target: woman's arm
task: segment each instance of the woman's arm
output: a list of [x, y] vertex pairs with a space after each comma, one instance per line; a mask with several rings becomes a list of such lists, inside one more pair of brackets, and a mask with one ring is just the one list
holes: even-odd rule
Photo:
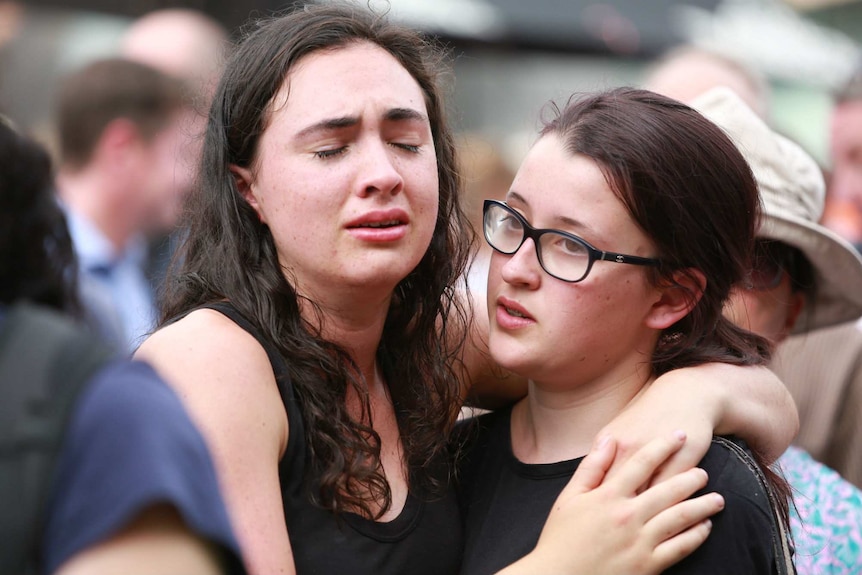
[[114, 575], [118, 573], [129, 575], [151, 575], [183, 573], [189, 575], [222, 575], [226, 573], [221, 564], [216, 549], [189, 529], [177, 511], [168, 505], [164, 504], [147, 508], [121, 532], [107, 540], [91, 547], [74, 556], [56, 571], [54, 575]]
[[684, 448], [670, 458], [656, 479], [662, 479], [696, 465], [707, 452], [712, 435], [735, 435], [745, 440], [753, 450], [760, 452], [769, 462], [777, 459], [790, 444], [798, 429], [798, 414], [791, 396], [780, 380], [766, 367], [744, 367], [713, 363], [666, 373], [644, 388], [625, 410], [602, 431], [618, 440], [617, 461], [624, 461], [649, 439], [679, 429], [685, 430], [689, 438]]
[[705, 541], [711, 530], [709, 517], [723, 508], [724, 499], [713, 492], [694, 499], [686, 499], [707, 483], [706, 473], [699, 469], [691, 469], [655, 486], [646, 487], [657, 468], [682, 447], [685, 437], [680, 431], [671, 435], [651, 441], [629, 459], [614, 477], [604, 478], [615, 456], [615, 442], [609, 439], [597, 442], [553, 507], [534, 551], [502, 571], [499, 575], [514, 575], [534, 573], [553, 573], [579, 575], [650, 575], [659, 573], [689, 555]]
[[284, 516], [277, 464], [287, 444], [288, 421], [267, 355], [255, 339], [218, 312], [211, 310], [198, 310], [152, 335], [139, 349], [136, 356], [149, 362], [177, 392], [210, 448], [228, 511], [250, 574], [294, 573], [293, 557]]

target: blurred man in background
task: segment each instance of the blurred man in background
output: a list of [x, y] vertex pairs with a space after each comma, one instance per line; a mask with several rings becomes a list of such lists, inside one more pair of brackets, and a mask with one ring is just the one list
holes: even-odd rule
[[853, 243], [859, 249], [862, 245], [862, 61], [852, 76], [837, 93], [831, 117], [830, 135], [831, 169], [826, 209], [824, 214], [823, 223]]
[[189, 115], [193, 114], [180, 82], [148, 66], [122, 59], [106, 59], [92, 63], [66, 77], [61, 86], [57, 116], [61, 161], [57, 179], [58, 193], [67, 215], [70, 230], [80, 264], [80, 292], [89, 320], [106, 340], [125, 352], [131, 352], [154, 325], [156, 316], [153, 289], [145, 274], [149, 235], [171, 229], [175, 224], [182, 200], [192, 183], [192, 173], [182, 168], [178, 160], [184, 153]]
[[[150, 66], [182, 82], [195, 112], [185, 118], [186, 124], [183, 128], [184, 140], [177, 158], [177, 171], [184, 171], [193, 179], [198, 166], [209, 105], [221, 72], [225, 48], [228, 44], [228, 33], [220, 23], [206, 14], [197, 10], [180, 8], [167, 8], [152, 11], [133, 21], [121, 38], [119, 53], [122, 57]], [[172, 256], [180, 239], [178, 230], [171, 226], [151, 238], [147, 274], [152, 284], [158, 287], [164, 279]]]

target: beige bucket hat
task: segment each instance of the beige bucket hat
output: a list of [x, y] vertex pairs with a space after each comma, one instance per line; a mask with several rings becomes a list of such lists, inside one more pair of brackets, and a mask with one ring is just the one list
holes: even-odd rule
[[762, 204], [763, 216], [758, 237], [781, 241], [802, 251], [814, 268], [816, 285], [816, 296], [813, 302], [808, 302], [794, 330], [798, 333], [828, 326], [862, 317], [862, 257], [849, 242], [818, 223], [824, 209], [825, 185], [822, 173], [814, 159], [795, 143], [775, 132], [730, 89], [720, 87], [709, 90], [692, 101], [692, 106], [720, 127], [731, 137], [747, 160], [757, 181]]

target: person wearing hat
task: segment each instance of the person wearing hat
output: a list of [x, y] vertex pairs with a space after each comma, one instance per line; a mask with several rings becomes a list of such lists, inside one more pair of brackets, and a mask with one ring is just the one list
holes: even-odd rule
[[[790, 335], [840, 323], [862, 315], [862, 258], [847, 241], [817, 223], [823, 210], [825, 186], [821, 172], [815, 161], [796, 144], [773, 131], [731, 90], [721, 87], [710, 90], [692, 101], [692, 105], [731, 136], [749, 163], [758, 185], [762, 204], [762, 214], [751, 270], [745, 281], [733, 289], [725, 314], [736, 323], [778, 344]], [[791, 527], [796, 547], [796, 565], [800, 574], [862, 573], [862, 493], [833, 470], [815, 461], [802, 449], [792, 446], [778, 461], [794, 492], [795, 510], [791, 515]]]
[[[795, 442], [858, 487], [862, 487], [862, 419], [858, 416], [862, 401], [862, 326], [859, 313], [852, 315], [849, 309], [844, 323], [789, 338], [778, 348], [774, 362], [775, 370], [785, 383], [797, 402], [800, 413], [800, 431]], [[862, 229], [862, 160], [862, 75], [862, 60], [856, 72], [837, 95], [831, 123], [831, 174], [821, 223], [849, 241], [858, 242]], [[835, 261], [833, 270], [840, 275], [844, 269], [839, 261]], [[854, 243], [857, 251], [862, 244]], [[848, 227], [847, 222], [857, 222]]]

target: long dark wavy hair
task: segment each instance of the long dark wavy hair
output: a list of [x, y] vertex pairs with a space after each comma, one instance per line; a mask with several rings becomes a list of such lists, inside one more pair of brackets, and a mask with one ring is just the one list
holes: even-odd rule
[[[380, 439], [372, 425], [365, 383], [345, 350], [322, 337], [319, 328], [301, 316], [297, 292], [283, 274], [271, 234], [237, 190], [229, 165], [254, 168], [259, 140], [266, 127], [271, 102], [300, 58], [317, 51], [338, 49], [359, 42], [370, 42], [390, 52], [418, 83], [424, 95], [436, 153], [439, 182], [439, 210], [431, 243], [417, 267], [396, 286], [378, 350], [395, 408], [412, 490], [429, 495], [438, 493], [447, 480], [446, 439], [457, 417], [460, 399], [455, 369], [457, 353], [465, 338], [469, 313], [455, 289], [468, 260], [470, 245], [469, 225], [459, 207], [460, 186], [452, 135], [446, 121], [440, 83], [446, 54], [429, 40], [355, 4], [308, 5], [258, 23], [227, 62], [208, 117], [199, 182], [189, 201], [186, 219], [187, 235], [164, 290], [161, 319], [163, 323], [209, 302], [228, 300], [282, 353], [302, 408], [306, 438], [310, 449], [310, 496], [315, 503], [334, 512], [357, 509], [369, 516], [379, 516], [391, 505], [391, 493], [380, 464]], [[349, 386], [365, 401], [358, 421], [350, 416], [344, 403]]]
[[[766, 339], [739, 327], [722, 314], [732, 286], [742, 280], [750, 266], [761, 213], [757, 183], [744, 157], [726, 134], [698, 112], [684, 104], [652, 92], [630, 88], [619, 88], [569, 101], [562, 110], [554, 107], [540, 134], [556, 133], [569, 153], [589, 157], [597, 163], [610, 186], [637, 224], [655, 244], [662, 265], [645, 270], [652, 285], [675, 286], [693, 298], [697, 296], [673, 277], [697, 268], [706, 276], [706, 286], [690, 313], [663, 332], [651, 359], [652, 372], [658, 375], [674, 369], [710, 362], [721, 362], [739, 365], [764, 365], [769, 361], [770, 345]], [[786, 520], [790, 490], [785, 481], [770, 470], [763, 457], [755, 453], [758, 462], [781, 497]]]
[[18, 301], [27, 301], [40, 304], [81, 317], [81, 310], [77, 295], [77, 263], [64, 215], [55, 198], [52, 163], [48, 152], [39, 144], [18, 132], [0, 115], [0, 303], [10, 305]]

